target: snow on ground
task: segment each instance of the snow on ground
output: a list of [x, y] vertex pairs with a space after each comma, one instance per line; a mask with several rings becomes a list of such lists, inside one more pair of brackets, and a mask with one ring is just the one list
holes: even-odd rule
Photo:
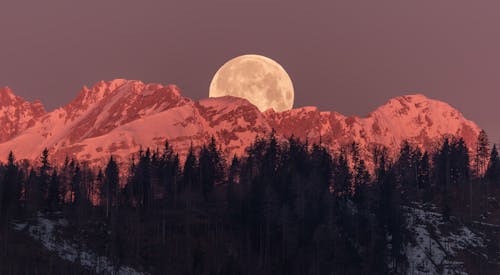
[[80, 248], [75, 244], [67, 240], [62, 240], [56, 237], [59, 228], [62, 227], [67, 226], [67, 221], [63, 219], [53, 220], [47, 218], [39, 212], [34, 224], [26, 223], [14, 223], [14, 229], [20, 231], [26, 231], [34, 239], [39, 242], [48, 250], [55, 253], [61, 258], [80, 265], [93, 271], [99, 274], [144, 274], [144, 273], [139, 272], [130, 267], [120, 267], [117, 271], [110, 260], [106, 257], [102, 257], [91, 251]]
[[454, 260], [455, 256], [458, 252], [472, 248], [479, 248], [486, 247], [483, 239], [468, 228], [463, 226], [450, 232], [443, 232], [442, 227], [444, 224], [442, 215], [436, 212], [425, 210], [420, 204], [415, 207], [406, 207], [407, 229], [414, 234], [414, 241], [407, 244], [405, 248], [407, 257], [409, 264], [407, 274], [415, 275], [426, 274], [467, 274], [464, 269], [463, 263]]

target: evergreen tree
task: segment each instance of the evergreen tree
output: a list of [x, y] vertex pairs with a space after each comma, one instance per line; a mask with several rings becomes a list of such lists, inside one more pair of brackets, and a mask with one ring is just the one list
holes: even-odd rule
[[427, 197], [432, 194], [431, 189], [431, 170], [429, 156], [428, 152], [424, 152], [418, 163], [418, 168], [417, 181], [418, 189], [423, 191], [426, 197], [426, 199], [430, 199]]
[[282, 190], [284, 191], [282, 186], [279, 186], [279, 182], [277, 179], [277, 171], [279, 166], [280, 150], [274, 129], [273, 129], [266, 144], [266, 148], [264, 152], [263, 161], [261, 164], [262, 177], [261, 179], [266, 187], [268, 185], [272, 185], [278, 190]]
[[366, 167], [364, 160], [361, 159], [357, 165], [355, 167], [355, 175], [354, 179], [355, 185], [354, 196], [354, 200], [359, 203], [363, 203], [366, 199], [366, 192], [367, 186], [370, 182], [370, 175]]
[[50, 163], [49, 160], [49, 152], [47, 148], [45, 148], [42, 153], [41, 160], [41, 165], [39, 169], [39, 180], [37, 181], [38, 185], [39, 186], [35, 187], [39, 189], [38, 193], [39, 195], [37, 205], [42, 206], [47, 197], [49, 181], [50, 181], [50, 172], [52, 168]]
[[450, 148], [450, 183], [455, 186], [466, 183], [469, 179], [470, 164], [469, 151], [464, 141], [461, 137], [460, 139], [453, 139]]
[[477, 141], [476, 147], [475, 164], [475, 173], [476, 177], [483, 177], [485, 172], [487, 168], [489, 153], [490, 153], [489, 148], [489, 142], [488, 137], [485, 131], [481, 130], [478, 136]]
[[[61, 213], [68, 221], [77, 214], [79, 224], [70, 224], [63, 233], [73, 233], [75, 239], [92, 240], [88, 248], [108, 256], [117, 273], [124, 262], [143, 266], [143, 272], [166, 274], [381, 274], [400, 274], [406, 270], [403, 255], [407, 225], [402, 213], [413, 206], [412, 188], [416, 188], [416, 194], [426, 193], [430, 202], [441, 202], [446, 217], [453, 208], [453, 214], [460, 215], [460, 194], [472, 181], [469, 176], [469, 151], [464, 140], [448, 137], [432, 155], [403, 142], [399, 155], [392, 161], [387, 147], [375, 146], [373, 152], [374, 175], [369, 175], [367, 166], [372, 167], [365, 159], [366, 151], [355, 143], [342, 148], [333, 158], [324, 146], [301, 141], [293, 136], [280, 143], [274, 134], [264, 138], [257, 138], [241, 157], [233, 156], [228, 167], [214, 138], [196, 155], [191, 145], [183, 168], [177, 155], [167, 141], [163, 152], [147, 150], [135, 154], [128, 171], [121, 173], [115, 159], [111, 156], [105, 168], [93, 170], [83, 163], [67, 158], [61, 168], [51, 167], [47, 150], [42, 154], [41, 165], [17, 162], [11, 153], [7, 164], [0, 164], [0, 213], [4, 226], [22, 219], [23, 213], [34, 216], [46, 209], [50, 211], [64, 209]], [[491, 181], [498, 177], [498, 152], [494, 146], [489, 156], [486, 178]], [[472, 201], [487, 201], [481, 191], [486, 185], [475, 184]], [[45, 174], [48, 178], [44, 204], [35, 204], [43, 197], [40, 186]], [[5, 236], [17, 238], [17, 234], [8, 234], [11, 227], [0, 226], [0, 239]], [[4, 241], [5, 248], [0, 251], [2, 257], [15, 247]], [[15, 215], [25, 202], [29, 211]], [[119, 182], [122, 178], [128, 184], [120, 190]], [[88, 207], [90, 199], [97, 194], [99, 198], [92, 199], [95, 207]], [[9, 269], [7, 273], [18, 273], [26, 269]], [[442, 224], [445, 229], [455, 223]], [[179, 192], [180, 185], [185, 187], [183, 192]], [[46, 272], [61, 273], [52, 269]], [[403, 189], [407, 195], [402, 199]]]
[[352, 143], [351, 148], [351, 153], [354, 170], [354, 174], [353, 185], [354, 195], [353, 197], [356, 202], [360, 203], [364, 202], [366, 194], [366, 187], [370, 181], [370, 176], [365, 163], [360, 154], [360, 149], [358, 143]]
[[224, 178], [224, 174], [225, 166], [221, 154], [217, 148], [214, 137], [212, 137], [209, 146], [203, 146], [200, 152], [199, 161], [199, 173], [201, 184], [201, 191], [205, 199], [207, 201], [209, 196], [213, 190], [215, 185], [222, 183]]
[[449, 138], [445, 138], [441, 147], [435, 155], [433, 161], [434, 165], [433, 170], [434, 177], [436, 181], [436, 185], [441, 194], [441, 208], [443, 215], [446, 219], [449, 217], [451, 209], [450, 203], [450, 190], [452, 179], [451, 171], [452, 163], [452, 149]]
[[15, 158], [13, 152], [10, 152], [8, 156], [8, 161], [4, 171], [3, 178], [0, 178], [0, 218], [3, 220], [7, 219], [11, 216], [18, 214], [19, 212], [20, 203], [22, 187], [20, 181], [20, 173], [16, 164], [15, 163]]
[[412, 198], [415, 196], [417, 189], [418, 169], [417, 165], [420, 158], [421, 151], [417, 148], [413, 148], [408, 141], [403, 141], [399, 154], [399, 156], [395, 164], [395, 173], [397, 185], [401, 187], [402, 195], [407, 199]]
[[57, 171], [58, 170], [54, 170], [51, 177], [48, 190], [48, 196], [47, 201], [49, 210], [54, 211], [59, 209], [61, 202], [61, 197], [59, 188], [60, 186], [59, 181], [59, 177]]
[[142, 214], [146, 213], [144, 211], [150, 206], [150, 202], [152, 199], [152, 195], [151, 180], [152, 176], [151, 165], [152, 160], [151, 157], [151, 152], [149, 148], [147, 148], [145, 153], [139, 155], [139, 161], [136, 172], [137, 174], [137, 178], [135, 186], [134, 193], [136, 197], [135, 199], [138, 205], [142, 209]]
[[236, 155], [234, 155], [230, 165], [228, 173], [227, 188], [226, 198], [228, 210], [232, 213], [229, 215], [233, 216], [237, 211], [238, 204], [237, 200], [238, 200], [236, 192], [236, 186], [239, 182], [240, 166], [240, 161]]
[[235, 155], [234, 155], [229, 168], [228, 175], [228, 183], [232, 184], [239, 183], [240, 166], [240, 162], [239, 158]]
[[189, 190], [195, 190], [196, 188], [197, 174], [197, 170], [198, 166], [196, 157], [194, 151], [193, 145], [191, 144], [184, 164], [183, 173], [183, 181], [184, 185], [183, 188], [187, 188]]
[[28, 173], [28, 176], [26, 184], [25, 198], [28, 212], [31, 213], [37, 213], [35, 212], [39, 210], [40, 203], [42, 196], [41, 191], [39, 187], [39, 178], [35, 170], [36, 169], [30, 169]]
[[330, 182], [332, 177], [332, 169], [333, 161], [331, 156], [328, 151], [323, 145], [313, 144], [311, 155], [310, 159], [312, 163], [312, 169], [311, 173], [314, 175], [318, 175], [320, 184], [327, 188], [331, 187], [330, 186]]
[[350, 191], [352, 175], [346, 158], [344, 153], [341, 153], [338, 158], [334, 160], [333, 175], [333, 186], [334, 192], [337, 197], [346, 198], [350, 196]]
[[119, 186], [119, 173], [118, 166], [113, 157], [110, 158], [105, 170], [105, 179], [103, 188], [104, 190], [106, 206], [105, 205], [107, 219], [109, 220], [111, 216], [111, 211], [115, 204], [116, 200], [117, 190]]
[[71, 185], [71, 199], [70, 204], [72, 208], [74, 212], [82, 202], [81, 186], [82, 184], [82, 175], [80, 165], [76, 163], [72, 174]]
[[494, 145], [491, 151], [489, 161], [488, 168], [486, 172], [486, 177], [490, 182], [495, 184], [500, 185], [500, 160], [498, 152], [496, 145]]
[[433, 164], [434, 162], [433, 170], [434, 178], [436, 181], [436, 186], [445, 193], [451, 182], [450, 173], [451, 162], [450, 155], [451, 150], [450, 147], [450, 142], [448, 138], [445, 138], [442, 145], [433, 157]]
[[387, 161], [387, 155], [381, 154], [379, 162], [377, 184], [380, 190], [379, 196], [377, 216], [380, 221], [384, 231], [390, 238], [389, 259], [390, 257], [389, 268], [395, 273], [400, 269], [399, 265], [403, 262], [404, 258], [403, 251], [403, 217], [399, 206], [401, 203], [395, 171], [397, 170]]
[[173, 192], [174, 194], [178, 193], [178, 192], [180, 188], [180, 184], [182, 177], [182, 170], [181, 168], [179, 155], [180, 154], [176, 153], [172, 161], [169, 169], [170, 173], [171, 184], [173, 187]]
[[96, 187], [97, 185], [95, 196], [96, 194], [96, 198], [95, 201], [92, 201], [96, 204], [103, 205], [105, 205], [105, 199], [104, 201], [103, 191], [105, 190], [102, 190], [105, 183], [105, 177], [101, 168], [100, 170], [99, 168], [98, 173], [96, 179]]

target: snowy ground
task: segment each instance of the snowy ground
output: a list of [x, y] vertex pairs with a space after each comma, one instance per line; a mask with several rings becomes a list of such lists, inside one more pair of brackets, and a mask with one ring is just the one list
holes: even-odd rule
[[415, 275], [426, 274], [467, 274], [464, 269], [463, 263], [455, 260], [458, 252], [475, 248], [484, 248], [485, 244], [483, 238], [464, 226], [457, 227], [451, 231], [443, 232], [444, 221], [441, 214], [433, 211], [426, 210], [420, 205], [415, 205], [415, 207], [407, 207], [406, 217], [408, 230], [413, 233], [414, 241], [406, 245], [405, 249], [409, 264], [407, 274]]
[[14, 229], [20, 231], [26, 231], [33, 238], [38, 241], [48, 250], [56, 253], [61, 258], [80, 265], [99, 274], [145, 274], [128, 267], [120, 267], [117, 271], [115, 268], [107, 257], [102, 257], [91, 251], [83, 249], [67, 240], [62, 240], [55, 235], [61, 227], [67, 226], [67, 221], [62, 219], [55, 220], [49, 219], [40, 213], [39, 213], [33, 224], [29, 223], [14, 223]]

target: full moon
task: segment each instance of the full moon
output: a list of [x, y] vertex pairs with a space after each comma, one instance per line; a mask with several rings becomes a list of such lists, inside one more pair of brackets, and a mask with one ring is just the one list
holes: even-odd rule
[[278, 112], [289, 110], [293, 107], [294, 97], [294, 90], [292, 82], [289, 76], [282, 66], [272, 59], [258, 55], [243, 55], [232, 59], [226, 63], [216, 72], [210, 84], [209, 97], [234, 96], [246, 99], [253, 104], [261, 111], [265, 111], [271, 108]]

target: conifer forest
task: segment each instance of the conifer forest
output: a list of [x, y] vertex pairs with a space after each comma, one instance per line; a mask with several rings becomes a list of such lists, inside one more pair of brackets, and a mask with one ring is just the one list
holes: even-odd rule
[[[186, 157], [180, 157], [167, 142], [159, 149], [143, 148], [128, 163], [119, 163], [111, 155], [105, 167], [96, 167], [68, 158], [59, 164], [53, 163], [47, 150], [41, 153], [39, 161], [31, 163], [16, 159], [14, 151], [0, 167], [0, 274], [221, 274], [425, 274], [425, 270], [445, 274], [456, 274], [451, 259], [470, 274], [499, 274], [499, 229], [493, 225], [499, 223], [500, 162], [496, 146], [490, 147], [485, 134], [480, 135], [477, 148], [467, 148], [463, 140], [452, 137], [443, 138], [430, 153], [403, 141], [398, 156], [390, 156], [387, 148], [377, 147], [362, 150], [358, 143], [348, 144], [331, 153], [321, 144], [312, 144], [292, 137], [281, 141], [271, 134], [265, 137], [257, 137], [244, 155], [225, 157], [215, 139], [200, 148], [191, 147]], [[461, 236], [459, 243], [464, 248], [458, 253], [451, 241], [440, 242], [436, 234], [444, 235], [457, 229], [480, 237], [482, 244], [469, 247]], [[437, 224], [427, 224], [411, 213], [433, 213]], [[421, 254], [415, 253], [419, 238], [429, 238]], [[438, 259], [435, 250], [445, 253]], [[416, 265], [416, 260], [427, 264]]]

